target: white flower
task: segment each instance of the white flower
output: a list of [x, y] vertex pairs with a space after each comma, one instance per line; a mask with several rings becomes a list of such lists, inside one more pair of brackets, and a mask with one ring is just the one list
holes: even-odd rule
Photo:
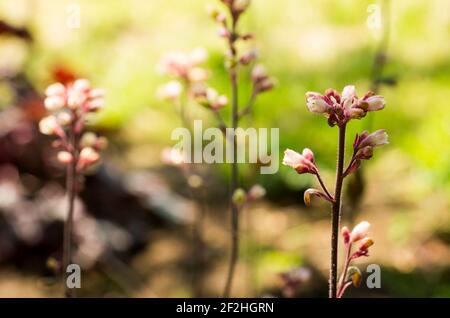
[[326, 113], [329, 107], [328, 103], [326, 102], [321, 94], [314, 92], [307, 92], [306, 94], [307, 102], [307, 106], [310, 112], [317, 113], [321, 114]]
[[180, 95], [182, 91], [182, 86], [180, 82], [175, 80], [173, 80], [164, 85], [159, 89], [158, 94], [160, 98], [172, 100], [177, 99]]
[[362, 222], [355, 226], [350, 234], [350, 241], [349, 239], [350, 244], [358, 241], [362, 239], [367, 236], [368, 232], [370, 228], [370, 223], [366, 221], [362, 221]]
[[342, 94], [342, 98], [345, 100], [352, 99], [354, 97], [356, 97], [356, 90], [354, 85], [348, 85], [344, 87]]
[[46, 109], [50, 111], [56, 111], [64, 107], [65, 105], [65, 101], [64, 97], [56, 95], [55, 95], [45, 98], [44, 104]]
[[41, 119], [41, 120], [39, 123], [39, 129], [42, 134], [49, 135], [54, 135], [58, 126], [57, 120], [56, 120], [55, 116], [51, 115]]
[[368, 105], [367, 111], [377, 111], [383, 109], [385, 106], [385, 101], [383, 96], [378, 95], [374, 95], [367, 98], [365, 101]]

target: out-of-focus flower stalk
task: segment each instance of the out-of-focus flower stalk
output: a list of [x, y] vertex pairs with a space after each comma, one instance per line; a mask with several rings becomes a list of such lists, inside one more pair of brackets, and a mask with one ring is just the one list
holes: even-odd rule
[[107, 147], [107, 140], [103, 137], [98, 137], [89, 131], [84, 134], [87, 114], [97, 112], [104, 105], [103, 91], [91, 88], [90, 83], [84, 79], [79, 79], [65, 86], [60, 83], [51, 84], [46, 90], [45, 106], [51, 114], [40, 121], [39, 126], [41, 133], [57, 137], [53, 145], [61, 149], [58, 153], [57, 158], [60, 163], [66, 166], [66, 189], [68, 196], [68, 208], [66, 220], [64, 224], [62, 268], [64, 272], [63, 279], [66, 297], [75, 297], [75, 289], [68, 287], [67, 280], [68, 276], [67, 269], [72, 262], [72, 241], [75, 198], [79, 188], [79, 175], [100, 159], [99, 151]]

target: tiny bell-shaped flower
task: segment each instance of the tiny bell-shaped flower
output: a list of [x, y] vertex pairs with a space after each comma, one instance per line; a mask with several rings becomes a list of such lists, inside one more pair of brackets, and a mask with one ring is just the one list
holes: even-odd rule
[[298, 153], [290, 149], [288, 149], [284, 152], [283, 165], [289, 166], [293, 168], [300, 174], [307, 173], [316, 174], [318, 171], [316, 166], [314, 162], [314, 156], [313, 152], [309, 149], [305, 148], [301, 154]]
[[238, 14], [243, 12], [248, 8], [250, 4], [250, 0], [236, 0], [232, 1], [232, 8], [233, 12], [238, 13]]
[[72, 154], [67, 151], [59, 151], [57, 155], [57, 160], [63, 164], [68, 164], [72, 162], [73, 158]]
[[350, 232], [348, 228], [349, 227], [344, 226], [343, 228], [342, 226], [341, 233], [342, 237], [343, 235], [344, 243], [347, 244], [348, 244], [350, 240]]
[[354, 227], [350, 234], [349, 243], [351, 244], [360, 240], [366, 237], [368, 232], [370, 228], [370, 223], [366, 221], [362, 221]]
[[359, 247], [360, 250], [366, 250], [371, 246], [375, 243], [374, 242], [370, 237], [367, 237], [363, 239], [362, 240]]
[[52, 115], [49, 115], [49, 116], [42, 118], [39, 123], [39, 129], [42, 134], [49, 135], [53, 135], [58, 134], [58, 133], [61, 129], [58, 124], [56, 117]]
[[180, 95], [182, 91], [182, 86], [180, 82], [175, 80], [173, 80], [160, 87], [160, 88], [157, 93], [159, 98], [163, 99], [172, 100], [176, 100]]
[[307, 106], [310, 112], [321, 114], [327, 114], [328, 111], [330, 107], [323, 97], [323, 96], [318, 93], [312, 92], [307, 92], [306, 94]]
[[239, 62], [244, 65], [246, 65], [257, 59], [258, 55], [258, 53], [256, 49], [253, 49], [245, 53], [240, 57]]
[[92, 147], [85, 147], [80, 151], [78, 160], [77, 169], [81, 170], [99, 161], [100, 157], [99, 153]]
[[266, 192], [265, 188], [258, 184], [254, 184], [249, 190], [247, 194], [247, 200], [250, 201], [254, 201], [260, 199], [265, 196]]
[[64, 127], [65, 126], [69, 125], [72, 121], [72, 116], [70, 113], [63, 111], [59, 113], [58, 113], [56, 117], [57, 122], [59, 125]]
[[364, 135], [364, 138], [361, 138], [359, 145], [360, 148], [368, 146], [372, 147], [376, 147], [385, 145], [389, 143], [388, 140], [388, 136], [385, 130], [381, 129], [383, 130], [378, 130], [368, 135]]
[[378, 95], [374, 95], [370, 92], [361, 100], [360, 104], [363, 104], [367, 111], [376, 111], [384, 109], [385, 105], [385, 101], [383, 96]]

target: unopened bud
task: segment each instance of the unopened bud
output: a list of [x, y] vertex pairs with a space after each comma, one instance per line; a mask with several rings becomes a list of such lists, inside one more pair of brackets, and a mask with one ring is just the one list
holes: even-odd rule
[[93, 147], [95, 146], [97, 141], [97, 137], [95, 133], [91, 132], [88, 132], [84, 133], [80, 141], [80, 146], [84, 148], [85, 147]]
[[349, 229], [345, 226], [343, 228], [342, 226], [341, 233], [342, 237], [343, 236], [344, 242], [345, 244], [349, 244], [348, 243], [350, 239], [350, 233]]
[[57, 157], [58, 161], [64, 164], [68, 164], [72, 162], [73, 158], [73, 157], [69, 152], [65, 151], [59, 151], [57, 155]]
[[252, 201], [257, 200], [265, 196], [266, 192], [265, 188], [258, 184], [254, 185], [253, 185], [248, 192], [247, 197], [248, 199]]
[[374, 244], [374, 242], [371, 238], [368, 237], [364, 238], [361, 242], [361, 243], [359, 247], [360, 250], [365, 250], [367, 249]]
[[232, 8], [233, 11], [237, 13], [241, 13], [243, 12], [247, 9], [250, 4], [250, 0], [234, 0]]
[[61, 126], [66, 126], [71, 123], [72, 119], [72, 117], [70, 113], [66, 112], [61, 112], [57, 115], [56, 120], [57, 118], [57, 123]]
[[360, 286], [362, 280], [362, 276], [361, 272], [358, 268], [354, 266], [350, 266], [347, 271], [346, 276], [347, 274], [347, 277], [351, 278], [353, 285], [353, 286], [358, 287]]
[[239, 206], [245, 204], [246, 200], [246, 192], [241, 188], [239, 188], [234, 191], [232, 198], [233, 203]]

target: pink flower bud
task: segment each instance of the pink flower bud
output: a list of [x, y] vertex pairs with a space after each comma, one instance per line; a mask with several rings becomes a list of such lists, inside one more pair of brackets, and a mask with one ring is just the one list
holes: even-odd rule
[[85, 167], [95, 163], [96, 162], [100, 159], [100, 155], [99, 154], [96, 150], [91, 147], [85, 147], [80, 151], [79, 158], [79, 164], [81, 167]]
[[241, 64], [246, 65], [250, 63], [255, 60], [258, 56], [258, 54], [257, 50], [253, 49], [245, 53], [241, 56], [239, 60]]
[[67, 105], [70, 109], [76, 109], [80, 107], [86, 102], [87, 98], [88, 98], [86, 93], [81, 91], [82, 90], [77, 90], [72, 87], [72, 88], [68, 90]]
[[219, 95], [216, 100], [211, 105], [211, 106], [214, 110], [218, 110], [222, 108], [228, 104], [228, 98], [224, 95]]
[[66, 91], [66, 89], [64, 85], [60, 83], [55, 83], [48, 86], [45, 92], [45, 95], [48, 97], [59, 96], [61, 97], [65, 95]]
[[231, 34], [229, 30], [225, 27], [221, 27], [218, 32], [219, 36], [225, 38], [230, 38]]
[[251, 187], [247, 194], [247, 197], [249, 201], [254, 201], [259, 199], [265, 196], [266, 192], [265, 188], [258, 184], [256, 184]]
[[358, 159], [368, 159], [372, 158], [373, 154], [373, 147], [371, 146], [367, 146], [358, 150], [358, 151], [355, 156]]
[[104, 108], [103, 107], [105, 103], [103, 98], [94, 98], [96, 99], [89, 100], [85, 105], [85, 110], [94, 112], [102, 108]]
[[86, 79], [78, 79], [73, 83], [72, 88], [75, 90], [81, 92], [85, 92], [89, 90], [90, 90], [91, 86], [90, 82]]
[[267, 72], [264, 66], [260, 64], [259, 64], [255, 66], [254, 67], [252, 71], [251, 76], [253, 83], [257, 83], [262, 81], [266, 79], [268, 75], [267, 76]]
[[304, 149], [303, 154], [300, 154], [288, 148], [284, 153], [283, 164], [291, 167], [295, 169], [299, 174], [306, 173], [313, 173], [313, 174], [317, 173], [317, 169], [313, 161], [306, 158], [314, 159], [312, 152], [308, 149]]
[[44, 105], [45, 103], [45, 108], [50, 111], [56, 111], [64, 107], [65, 105], [65, 98], [61, 96], [55, 95], [45, 98]]
[[224, 23], [226, 20], [226, 16], [223, 12], [219, 12], [221, 13], [218, 13], [215, 19], [216, 19], [216, 21], [220, 23]]
[[66, 126], [72, 122], [72, 115], [69, 113], [64, 111], [59, 113], [58, 113], [56, 117], [57, 121], [57, 123], [61, 126]]
[[102, 136], [98, 137], [97, 136], [97, 140], [95, 146], [96, 149], [103, 150], [107, 148], [108, 146], [108, 139], [106, 137]]
[[346, 113], [349, 118], [354, 119], [360, 119], [366, 116], [366, 111], [360, 108], [352, 108], [348, 109], [347, 113]]
[[234, 0], [232, 3], [232, 10], [237, 13], [240, 13], [246, 10], [250, 4], [250, 0]]
[[342, 237], [343, 235], [344, 243], [347, 244], [348, 244], [350, 239], [350, 233], [349, 229], [345, 226], [343, 228], [342, 226], [341, 233]]
[[205, 62], [208, 56], [208, 51], [207, 53], [206, 49], [199, 47], [200, 48], [196, 48], [190, 52], [189, 56], [190, 64], [193, 65], [197, 65]]
[[366, 102], [368, 106], [367, 109], [367, 111], [375, 111], [382, 110], [385, 106], [385, 102], [384, 97], [383, 97], [379, 95], [373, 95], [375, 96], [371, 96], [364, 100], [365, 104]]
[[57, 160], [63, 164], [68, 164], [72, 162], [73, 158], [72, 154], [66, 151], [59, 151], [57, 155]]
[[208, 72], [204, 69], [199, 67], [195, 67], [191, 69], [190, 69], [188, 73], [188, 77], [191, 82], [201, 82], [205, 81], [208, 77]]
[[265, 92], [270, 90], [274, 87], [274, 83], [271, 79], [267, 78], [262, 81], [255, 86], [255, 90], [259, 93]]
[[349, 85], [345, 86], [342, 92], [342, 99], [349, 100], [354, 99], [352, 98], [356, 97], [356, 90], [354, 85]]
[[81, 138], [80, 142], [80, 146], [83, 148], [90, 147], [94, 147], [97, 141], [97, 137], [95, 133], [91, 132], [85, 132]]
[[99, 98], [103, 98], [105, 95], [105, 91], [102, 89], [93, 89], [89, 91], [88, 96], [89, 98], [94, 99]]
[[306, 94], [307, 102], [307, 106], [310, 112], [322, 114], [327, 113], [328, 110], [330, 106], [320, 94], [313, 92], [307, 92]]
[[60, 129], [56, 119], [55, 116], [51, 115], [41, 119], [39, 123], [39, 129], [42, 134], [49, 135], [54, 135], [57, 133], [58, 129]]
[[370, 223], [366, 221], [363, 221], [354, 227], [350, 235], [349, 243], [353, 243], [358, 241], [362, 239], [367, 236], [367, 234], [370, 228]]
[[306, 159], [312, 162], [313, 164], [314, 162], [314, 156], [313, 152], [309, 148], [305, 148], [302, 153], [302, 154], [305, 158]]
[[362, 240], [360, 244], [359, 249], [360, 250], [366, 250], [371, 246], [375, 243], [374, 242], [371, 238], [367, 237], [363, 239]]
[[182, 87], [181, 83], [175, 80], [172, 80], [163, 86], [158, 90], [158, 94], [160, 98], [171, 100], [173, 100], [177, 99], [180, 95], [182, 91]]
[[385, 130], [378, 130], [366, 136], [365, 138], [360, 140], [359, 148], [365, 147], [367, 146], [376, 147], [384, 145], [389, 143], [388, 140], [388, 136]]

